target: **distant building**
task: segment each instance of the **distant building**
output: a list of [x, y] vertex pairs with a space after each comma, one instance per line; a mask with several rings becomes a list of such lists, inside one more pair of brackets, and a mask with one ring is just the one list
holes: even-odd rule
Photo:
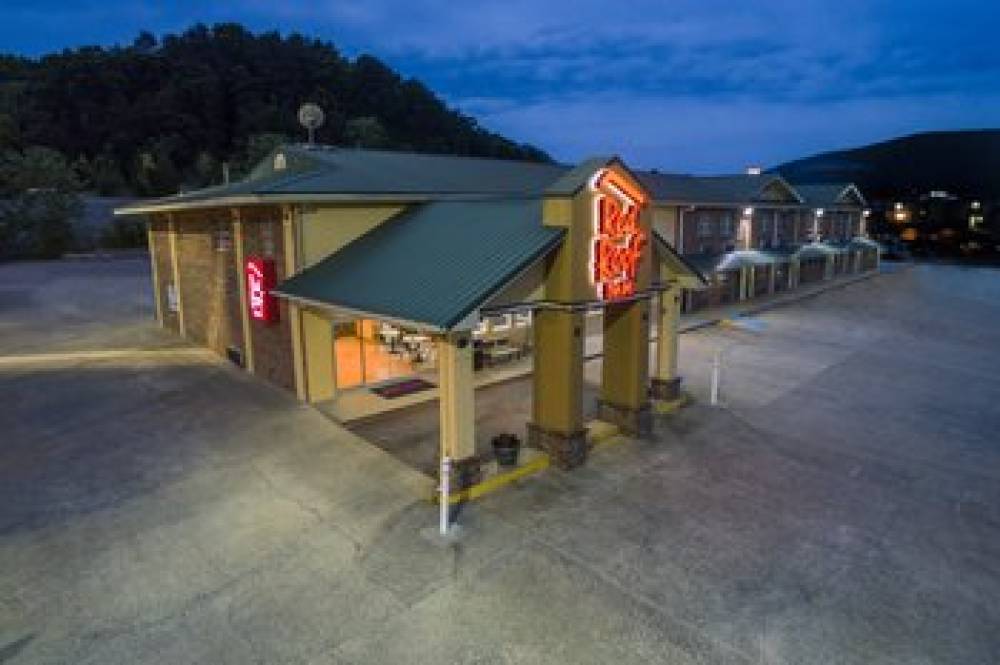
[[841, 273], [872, 269], [878, 264], [878, 247], [869, 239], [865, 199], [857, 188], [849, 183], [793, 186], [778, 175], [758, 173], [703, 177], [647, 172], [637, 176], [654, 195], [654, 225], [682, 256], [710, 278], [710, 288], [685, 294], [685, 310], [721, 305], [793, 288], [802, 283], [830, 278]]

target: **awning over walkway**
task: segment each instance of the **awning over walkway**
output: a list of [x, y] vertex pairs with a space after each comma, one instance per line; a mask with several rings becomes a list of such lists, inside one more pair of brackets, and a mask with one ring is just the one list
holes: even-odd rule
[[438, 201], [416, 206], [387, 221], [310, 268], [278, 285], [275, 294], [308, 304], [340, 308], [381, 318], [421, 324], [439, 330], [454, 329], [509, 281], [560, 243], [564, 230], [543, 225], [540, 200]]
[[824, 257], [840, 253], [842, 250], [823, 242], [805, 244], [796, 251], [795, 256], [799, 258], [809, 258]]
[[714, 272], [739, 270], [744, 267], [764, 265], [771, 265], [775, 260], [765, 252], [753, 250], [727, 252], [722, 254], [704, 254], [684, 256], [685, 260], [703, 274], [710, 274]]

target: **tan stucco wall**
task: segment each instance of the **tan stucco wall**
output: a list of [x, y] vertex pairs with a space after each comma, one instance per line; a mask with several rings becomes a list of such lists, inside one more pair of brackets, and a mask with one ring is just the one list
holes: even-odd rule
[[301, 243], [302, 251], [298, 268], [303, 269], [315, 264], [388, 219], [403, 210], [405, 206], [393, 205], [344, 205], [333, 207], [321, 207], [301, 212]]
[[658, 232], [663, 239], [676, 248], [678, 241], [677, 228], [678, 210], [676, 206], [656, 205], [653, 209], [652, 223], [654, 230]]

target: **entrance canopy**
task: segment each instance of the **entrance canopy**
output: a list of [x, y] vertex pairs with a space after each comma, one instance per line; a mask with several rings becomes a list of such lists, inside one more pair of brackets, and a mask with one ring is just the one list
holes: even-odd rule
[[542, 204], [538, 198], [471, 201], [441, 201], [418, 205], [397, 215], [323, 260], [279, 285], [273, 293], [304, 304], [340, 308], [377, 318], [394, 320], [440, 331], [472, 327], [468, 319], [485, 301], [561, 242], [565, 229], [542, 225]]

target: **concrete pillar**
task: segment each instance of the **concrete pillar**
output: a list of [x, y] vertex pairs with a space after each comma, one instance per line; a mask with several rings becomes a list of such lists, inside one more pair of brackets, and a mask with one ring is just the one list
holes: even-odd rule
[[778, 263], [773, 263], [769, 266], [768, 281], [768, 294], [773, 295], [776, 291], [776, 279]]
[[616, 425], [624, 433], [634, 436], [647, 436], [653, 431], [649, 397], [649, 303], [645, 299], [632, 302], [607, 304], [604, 315], [604, 350], [601, 393], [598, 403], [598, 418]]
[[749, 266], [746, 268], [747, 272], [746, 297], [747, 300], [754, 298], [756, 287], [755, 288], [756, 274], [756, 266]]
[[583, 418], [583, 396], [584, 314], [577, 312], [550, 310], [540, 310], [535, 313], [533, 323], [534, 349], [533, 398], [532, 420], [528, 425], [529, 442], [548, 452], [555, 463], [563, 468], [572, 468], [585, 462], [587, 448]]
[[794, 257], [789, 263], [788, 274], [788, 286], [789, 290], [796, 289], [799, 283], [800, 260]]
[[445, 334], [437, 339], [439, 376], [439, 421], [440, 429], [439, 456], [452, 459], [451, 489], [458, 492], [481, 481], [480, 464], [475, 447], [475, 418], [473, 364], [473, 346], [470, 332]]
[[657, 334], [655, 371], [651, 383], [651, 395], [654, 399], [669, 402], [676, 400], [680, 397], [681, 378], [677, 373], [679, 350], [679, 324], [681, 305], [680, 287], [674, 286], [661, 292], [657, 299]]

